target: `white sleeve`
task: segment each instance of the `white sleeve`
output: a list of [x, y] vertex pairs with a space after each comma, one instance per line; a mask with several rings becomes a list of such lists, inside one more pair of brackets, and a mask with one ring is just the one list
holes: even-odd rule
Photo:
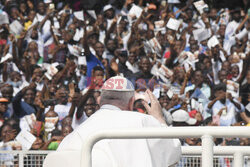
[[237, 34], [236, 35], [235, 37], [240, 40], [246, 36], [247, 34], [248, 36], [248, 32], [246, 28], [245, 27], [242, 31]]
[[223, 47], [226, 52], [227, 50], [227, 54], [230, 55], [230, 50], [232, 46], [236, 44], [235, 36], [230, 36], [228, 40], [225, 40]]
[[58, 151], [72, 150], [73, 151], [80, 151], [82, 146], [82, 142], [83, 142], [80, 136], [77, 131], [73, 131], [73, 132], [66, 136], [60, 144], [57, 150]]
[[145, 116], [142, 122], [144, 128], [145, 127], [162, 127], [162, 124], [156, 119], [154, 117], [150, 115], [145, 115]]
[[[159, 164], [165, 164], [166, 166], [170, 166], [175, 164], [180, 161], [181, 155], [181, 145], [179, 139], [147, 139], [147, 144], [150, 149], [151, 156], [152, 160], [152, 166], [162, 166]], [[157, 120], [152, 116], [145, 115], [148, 117], [145, 117], [143, 125], [146, 127], [160, 127], [169, 128], [163, 125]]]
[[[215, 62], [212, 58], [212, 66], [213, 76], [214, 82], [215, 84], [219, 84], [218, 71], [219, 73], [219, 66], [218, 62]], [[217, 63], [217, 67], [216, 65]]]

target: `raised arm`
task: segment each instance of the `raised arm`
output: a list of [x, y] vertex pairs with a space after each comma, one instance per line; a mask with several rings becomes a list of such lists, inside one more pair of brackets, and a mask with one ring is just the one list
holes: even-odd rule
[[213, 100], [209, 102], [207, 107], [209, 108], [207, 109], [211, 109], [215, 103], [217, 101], [221, 99], [225, 98], [226, 94], [227, 93], [222, 93], [222, 95], [221, 93], [219, 97], [218, 95], [218, 97], [213, 99]]
[[151, 115], [155, 118], [162, 124], [167, 125], [165, 120], [164, 117], [161, 106], [158, 100], [157, 99], [149, 89], [148, 90], [147, 88], [146, 93], [148, 96], [150, 100], [151, 104], [151, 106], [148, 105], [147, 102], [144, 101], [142, 102], [147, 111], [149, 115]]
[[88, 36], [86, 27], [86, 23], [84, 21], [84, 34], [81, 42], [84, 49], [84, 53], [87, 58], [90, 54], [91, 54], [88, 43], [87, 42], [87, 38]]

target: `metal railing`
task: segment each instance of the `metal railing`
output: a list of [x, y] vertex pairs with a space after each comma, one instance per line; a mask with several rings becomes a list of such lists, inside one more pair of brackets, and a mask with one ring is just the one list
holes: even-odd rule
[[[82, 157], [81, 162], [81, 167], [91, 167], [91, 155], [92, 149], [95, 143], [103, 139], [142, 139], [146, 138], [150, 139], [155, 138], [183, 138], [192, 137], [201, 138], [202, 142], [201, 152], [202, 156], [201, 159], [202, 167], [213, 167], [213, 156], [214, 150], [213, 141], [213, 137], [217, 138], [224, 137], [250, 137], [250, 127], [169, 127], [167, 128], [149, 128], [139, 129], [109, 130], [105, 130], [94, 133], [88, 137], [84, 143], [83, 142], [81, 157]], [[243, 161], [243, 154], [239, 153], [235, 153], [236, 161], [234, 167], [242, 167]]]
[[[219, 156], [225, 156], [223, 157], [233, 156], [233, 166], [236, 167], [243, 167], [244, 165], [244, 157], [246, 156], [250, 156], [250, 146], [215, 146], [213, 147], [214, 155]], [[194, 156], [201, 155], [202, 151], [202, 147], [200, 146], [182, 146], [182, 155], [185, 156]]]
[[[42, 167], [43, 163], [43, 161], [48, 153], [53, 152], [51, 151], [0, 151], [0, 167], [4, 166], [5, 167], [12, 167], [16, 165], [18, 165], [18, 167]], [[250, 166], [250, 159], [248, 158], [250, 155], [250, 147], [246, 146], [214, 146], [213, 149], [214, 149], [213, 166], [214, 167], [223, 167], [226, 163], [228, 166], [232, 166], [238, 162], [233, 161], [233, 156], [237, 155], [234, 153], [240, 152], [245, 158], [243, 162], [246, 163], [241, 167], [245, 166], [246, 167]], [[202, 162], [201, 159], [202, 147], [200, 146], [182, 146], [182, 157], [180, 161], [177, 166], [178, 167], [200, 167]], [[10, 157], [7, 160], [6, 157]], [[236, 156], [235, 161], [237, 158]]]
[[15, 166], [22, 167], [42, 167], [43, 163], [44, 160], [47, 155], [48, 154], [53, 151], [34, 151], [30, 150], [24, 151], [25, 150], [15, 151], [17, 150], [8, 151], [4, 150], [6, 151], [0, 151], [0, 167], [4, 166], [5, 167], [11, 167]]
[[[51, 152], [41, 151], [43, 152], [38, 151], [26, 152], [28, 151], [22, 152], [24, 151], [11, 151], [7, 153], [4, 152], [0, 153], [0, 155], [4, 154], [13, 157], [6, 162], [3, 158], [2, 160], [0, 156], [0, 167], [11, 167], [15, 166], [22, 167], [42, 167], [43, 165], [43, 161], [48, 153], [50, 153]], [[200, 167], [201, 165], [201, 156], [199, 155], [192, 155], [192, 151], [187, 148], [180, 161], [176, 167]], [[225, 162], [226, 164], [232, 166], [233, 162], [233, 158], [232, 156], [216, 154], [216, 151], [213, 158], [214, 166], [212, 167], [224, 167]], [[249, 159], [245, 159], [246, 166], [244, 167], [249, 167], [250, 163], [246, 163], [249, 162], [247, 160]]]

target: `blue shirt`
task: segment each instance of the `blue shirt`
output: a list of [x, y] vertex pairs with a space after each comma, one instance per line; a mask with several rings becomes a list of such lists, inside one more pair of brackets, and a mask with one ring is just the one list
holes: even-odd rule
[[90, 53], [90, 55], [86, 56], [87, 64], [87, 77], [91, 77], [92, 69], [96, 66], [101, 66], [104, 70], [104, 67], [100, 60], [97, 59], [95, 55], [94, 57], [94, 55]]
[[35, 108], [27, 103], [23, 101], [22, 100], [23, 95], [21, 91], [13, 98], [12, 102], [13, 104], [14, 113], [16, 117], [21, 118], [26, 115], [29, 115], [36, 112]]

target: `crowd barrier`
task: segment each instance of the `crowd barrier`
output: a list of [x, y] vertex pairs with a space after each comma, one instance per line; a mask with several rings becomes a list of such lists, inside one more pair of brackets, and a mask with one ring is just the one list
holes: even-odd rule
[[[50, 153], [52, 151], [0, 151], [0, 167], [42, 167], [43, 161], [45, 159], [46, 155]], [[241, 147], [235, 146], [223, 146], [223, 150], [222, 148], [218, 146], [214, 147], [213, 167], [232, 167], [234, 162], [233, 159], [233, 155], [238, 151], [245, 155], [246, 150], [250, 150], [250, 147], [245, 146]], [[180, 161], [177, 166], [178, 167], [200, 167], [201, 165], [201, 147], [199, 146], [182, 146], [182, 157]], [[244, 156], [244, 167], [249, 167], [250, 165], [250, 160], [249, 156]]]

